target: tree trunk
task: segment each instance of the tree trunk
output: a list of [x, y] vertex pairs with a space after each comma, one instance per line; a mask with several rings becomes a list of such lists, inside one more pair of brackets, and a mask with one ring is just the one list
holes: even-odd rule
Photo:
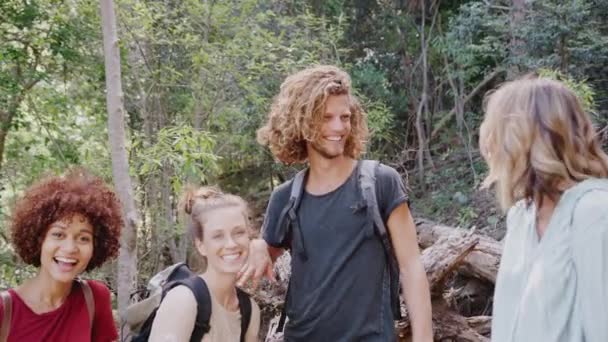
[[12, 123], [12, 120], [15, 114], [10, 110], [8, 111], [0, 111], [0, 171], [2, 166], [5, 146], [5, 141]]
[[517, 32], [525, 16], [525, 12], [526, 0], [513, 0], [511, 8], [510, 25], [510, 29], [511, 39], [509, 48], [510, 50], [511, 58], [515, 60], [507, 70], [507, 79], [511, 80], [517, 77], [519, 70], [518, 66], [520, 63], [519, 59], [524, 55], [523, 43]]
[[165, 215], [161, 219], [162, 224], [163, 240], [167, 241], [167, 245], [172, 259], [171, 263], [183, 262], [186, 258], [185, 251], [181, 251], [177, 242], [182, 237], [175, 234], [177, 228], [176, 228], [174, 220], [174, 214], [172, 196], [172, 188], [171, 181], [172, 171], [169, 165], [165, 164], [162, 168], [161, 183], [161, 199], [162, 211]]
[[[7, 106], [7, 110], [0, 109], [0, 171], [2, 168], [6, 139], [11, 127], [13, 119], [17, 115], [19, 108], [27, 93], [38, 83], [39, 79], [35, 78], [24, 83], [21, 90], [13, 99], [8, 101]], [[21, 79], [21, 75], [20, 68], [17, 68], [16, 74], [18, 79]], [[37, 63], [33, 67], [35, 70]]]
[[427, 148], [426, 136], [424, 128], [422, 124], [422, 118], [428, 107], [428, 78], [427, 74], [428, 70], [427, 59], [427, 49], [425, 35], [425, 10], [426, 6], [423, 1], [421, 8], [422, 13], [421, 20], [420, 37], [421, 47], [421, 55], [423, 66], [422, 68], [423, 78], [422, 92], [416, 115], [415, 124], [417, 134], [418, 142], [417, 160], [418, 174], [419, 181], [423, 188], [426, 189], [425, 179], [424, 178], [425, 168], [424, 163], [425, 151]]
[[[123, 96], [121, 80], [121, 70], [115, 13], [112, 0], [100, 0], [104, 50], [107, 99], [109, 144], [111, 149], [112, 171], [115, 188], [122, 205], [125, 224], [121, 236], [121, 244], [118, 265], [117, 280], [118, 286], [118, 311], [123, 320], [129, 301], [129, 297], [135, 286], [137, 261], [136, 246], [136, 230], [139, 218], [136, 210], [131, 179], [129, 173], [128, 157], [126, 147], [125, 119], [123, 103]], [[130, 334], [126, 325], [121, 330], [121, 337]]]

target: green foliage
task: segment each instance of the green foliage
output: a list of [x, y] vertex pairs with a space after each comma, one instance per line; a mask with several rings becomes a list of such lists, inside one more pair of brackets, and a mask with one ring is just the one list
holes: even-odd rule
[[134, 145], [136, 160], [134, 172], [143, 177], [159, 176], [162, 172], [164, 167], [169, 167], [173, 175], [171, 182], [173, 186], [174, 193], [180, 194], [185, 179], [196, 179], [197, 183], [204, 183], [217, 172], [217, 157], [213, 152], [215, 141], [208, 132], [195, 130], [189, 125], [163, 127], [158, 133], [156, 142], [151, 146], [143, 147], [145, 142], [138, 140]]
[[85, 7], [86, 1], [80, 6], [71, 6], [59, 1], [23, 1], [7, 0], [0, 3], [0, 36], [2, 40], [0, 47], [0, 102], [6, 111], [8, 105], [14, 105], [15, 97], [39, 81], [49, 78], [54, 73], [61, 70], [65, 78], [67, 71], [74, 72], [76, 68], [63, 68], [68, 64], [77, 64], [86, 50], [82, 48], [84, 42], [91, 34], [88, 18], [80, 16], [80, 9]]
[[[134, 176], [138, 203], [144, 223], [138, 233], [142, 245], [153, 247], [154, 263], [145, 258], [141, 269], [154, 271], [177, 247], [176, 201], [184, 182], [221, 183], [224, 188], [257, 200], [262, 208], [271, 186], [292, 175], [296, 168], [277, 165], [268, 151], [255, 142], [255, 133], [265, 119], [274, 95], [287, 75], [312, 64], [338, 64], [350, 72], [356, 94], [365, 107], [372, 136], [368, 145], [369, 155], [402, 168], [415, 169], [413, 152], [418, 146], [413, 117], [421, 99], [423, 73], [429, 81], [429, 113], [423, 119], [424, 128], [429, 134], [443, 115], [455, 107], [455, 96], [465, 96], [492, 71], [501, 69], [523, 73], [540, 70], [541, 75], [562, 80], [578, 94], [587, 110], [594, 112], [598, 123], [607, 124], [608, 3], [598, 0], [528, 0], [520, 26], [512, 26], [511, 1], [472, 0], [426, 3], [426, 18], [422, 18], [420, 8], [407, 1], [282, 0], [180, 1], [116, 0], [118, 19], [125, 105], [127, 113], [131, 171]], [[9, 109], [14, 115], [6, 141], [4, 161], [0, 174], [0, 227], [5, 227], [5, 217], [15, 198], [25, 187], [46, 172], [57, 173], [74, 164], [84, 165], [111, 182], [106, 123], [105, 85], [98, 1], [0, 0], [0, 114]], [[450, 123], [444, 133], [430, 142], [431, 155], [437, 166], [426, 175], [425, 184], [412, 183], [416, 213], [453, 224], [499, 224], [496, 212], [489, 216], [474, 203], [463, 204], [453, 199], [456, 193], [474, 199], [477, 182], [485, 167], [473, 143], [481, 117], [483, 93], [502, 81], [497, 77], [464, 106], [464, 119], [469, 136], [454, 134], [456, 125]], [[8, 245], [0, 240], [0, 276], [13, 284], [27, 274], [16, 262]], [[428, 42], [428, 69], [423, 72], [420, 36], [423, 25]]]
[[464, 79], [465, 84], [470, 84], [480, 80], [483, 75], [503, 64], [508, 53], [509, 37], [508, 31], [509, 26], [507, 17], [501, 12], [494, 10], [484, 2], [470, 2], [461, 6], [457, 14], [450, 18], [445, 36], [437, 38], [434, 42], [435, 47], [450, 60], [448, 72], [454, 77], [459, 77]]
[[520, 40], [525, 43], [523, 55], [514, 61], [517, 64], [524, 65], [530, 69], [546, 68], [555, 69], [580, 77], [591, 67], [595, 65], [603, 65], [607, 61], [608, 39], [600, 30], [599, 21], [605, 21], [605, 17], [598, 17], [594, 11], [595, 6], [593, 1], [583, 0], [569, 1], [565, 2], [552, 0], [536, 0], [529, 3], [529, 9], [526, 13], [525, 24], [520, 26], [516, 32]]
[[559, 70], [544, 69], [540, 69], [538, 72], [539, 76], [557, 80], [562, 82], [576, 94], [583, 107], [585, 111], [590, 112], [590, 113], [595, 111], [596, 107], [594, 99], [595, 93], [593, 89], [585, 80], [579, 81], [565, 75]]
[[316, 63], [335, 63], [345, 50], [340, 45], [343, 21], [331, 22], [306, 10], [296, 15], [287, 15], [271, 10], [273, 3], [269, 1], [240, 0], [231, 3], [190, 1], [167, 4], [160, 2], [141, 3], [136, 1], [120, 1], [121, 9], [133, 8], [135, 11], [121, 11], [126, 40], [138, 44], [134, 47], [144, 54], [145, 64], [133, 63], [129, 66], [127, 92], [136, 94], [144, 89], [163, 97], [168, 122], [188, 121], [193, 122], [200, 120], [202, 129], [213, 131], [219, 143], [217, 148], [225, 158], [222, 168], [227, 171], [247, 165], [265, 163], [267, 158], [255, 141], [255, 131], [261, 124], [272, 98], [283, 78], [294, 70]]
[[364, 102], [365, 107], [367, 112], [368, 126], [371, 138], [368, 144], [368, 149], [376, 159], [385, 157], [386, 150], [381, 147], [386, 146], [390, 146], [398, 143], [392, 131], [395, 119], [392, 111], [382, 102]]

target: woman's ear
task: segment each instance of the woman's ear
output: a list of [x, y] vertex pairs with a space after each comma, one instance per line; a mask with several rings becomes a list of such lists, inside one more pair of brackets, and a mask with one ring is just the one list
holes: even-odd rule
[[201, 255], [206, 257], [207, 256], [206, 249], [201, 239], [195, 238], [195, 245], [198, 251]]

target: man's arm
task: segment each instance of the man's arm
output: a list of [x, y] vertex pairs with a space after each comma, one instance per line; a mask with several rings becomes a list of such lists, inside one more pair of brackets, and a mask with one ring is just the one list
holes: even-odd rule
[[277, 258], [284, 253], [284, 249], [273, 247], [267, 244], [265, 240], [261, 239], [254, 239], [250, 242], [249, 249], [249, 253], [247, 261], [237, 275], [237, 285], [242, 286], [251, 280], [254, 288], [256, 288], [260, 279], [265, 275], [269, 280], [274, 281], [275, 279], [273, 265]]
[[421, 262], [417, 240], [415, 226], [409, 209], [406, 203], [402, 203], [393, 210], [390, 215], [387, 224], [393, 247], [399, 267], [403, 292], [406, 302], [412, 328], [413, 342], [430, 342], [433, 340], [431, 306], [429, 286], [425, 271]]

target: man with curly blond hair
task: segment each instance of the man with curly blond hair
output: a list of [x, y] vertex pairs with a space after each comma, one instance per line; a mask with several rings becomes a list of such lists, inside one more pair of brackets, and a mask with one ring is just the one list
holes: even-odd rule
[[[240, 284], [250, 279], [256, 284], [263, 274], [272, 278], [272, 262], [288, 248], [292, 253], [292, 271], [285, 307], [287, 321], [284, 332], [285, 341], [395, 341], [394, 321], [400, 314], [391, 301], [398, 297], [398, 284], [395, 296], [389, 280], [400, 276], [416, 342], [432, 340], [430, 296], [425, 272], [419, 258], [415, 227], [409, 209], [404, 183], [395, 169], [375, 162], [373, 181], [379, 222], [369, 222], [370, 206], [363, 199], [360, 178], [368, 161], [358, 160], [365, 147], [368, 132], [365, 113], [351, 91], [351, 82], [347, 73], [335, 66], [317, 66], [299, 72], [285, 79], [272, 106], [267, 122], [258, 132], [258, 140], [269, 147], [276, 158], [286, 164], [307, 163], [309, 167], [298, 176], [276, 188], [271, 195], [262, 230], [263, 239], [251, 241], [249, 261], [240, 272]], [[377, 232], [380, 225], [386, 230], [386, 242]], [[398, 275], [391, 278], [391, 262]]]

